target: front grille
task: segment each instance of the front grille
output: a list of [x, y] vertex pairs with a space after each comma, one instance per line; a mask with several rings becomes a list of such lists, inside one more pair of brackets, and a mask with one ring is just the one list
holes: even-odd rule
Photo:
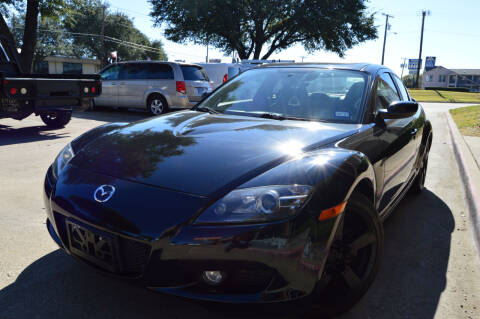
[[120, 237], [119, 236], [119, 249], [122, 261], [122, 269], [124, 273], [131, 275], [139, 275], [143, 273], [147, 264], [150, 251], [150, 246], [144, 243]]
[[[142, 275], [144, 272], [149, 259], [151, 247], [149, 244], [115, 235], [110, 234], [108, 235], [114, 238], [118, 246], [117, 253], [116, 263], [119, 263], [113, 267], [104, 267], [100, 266], [102, 269], [114, 273], [131, 277]], [[60, 237], [63, 243], [71, 250], [72, 247], [68, 247], [69, 242], [68, 233], [67, 222], [70, 221], [74, 223], [88, 228], [94, 232], [103, 232], [75, 220], [67, 218], [63, 215], [54, 211], [55, 221]]]

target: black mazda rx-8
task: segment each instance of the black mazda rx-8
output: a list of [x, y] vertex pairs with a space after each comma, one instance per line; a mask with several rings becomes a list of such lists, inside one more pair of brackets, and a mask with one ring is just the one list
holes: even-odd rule
[[313, 313], [333, 315], [346, 311], [356, 303], [371, 285], [379, 268], [383, 244], [383, 222], [408, 191], [419, 192], [423, 191], [433, 130], [421, 106], [412, 99], [402, 82], [392, 71], [382, 66], [365, 64], [272, 64], [246, 71], [227, 82], [192, 109], [150, 118], [133, 123], [109, 123], [89, 131], [65, 146], [47, 172], [44, 189], [48, 231], [56, 243], [67, 253], [101, 271], [135, 280], [152, 290], [191, 298], [224, 302], [257, 303], [291, 301], [303, 298], [311, 304]]

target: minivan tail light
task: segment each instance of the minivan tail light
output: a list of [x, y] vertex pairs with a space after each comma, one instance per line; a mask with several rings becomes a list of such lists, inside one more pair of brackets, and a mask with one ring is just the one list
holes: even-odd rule
[[223, 83], [227, 82], [228, 80], [228, 74], [225, 74], [223, 77]]
[[186, 94], [186, 85], [184, 81], [176, 81], [176, 91], [182, 94]]

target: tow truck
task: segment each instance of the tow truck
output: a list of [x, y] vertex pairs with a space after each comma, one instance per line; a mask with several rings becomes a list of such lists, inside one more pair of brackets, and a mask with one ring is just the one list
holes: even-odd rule
[[5, 22], [0, 14], [0, 61], [0, 118], [10, 118], [21, 120], [33, 114], [40, 117], [47, 126], [53, 128], [62, 128], [70, 121], [73, 110], [84, 111], [90, 107], [92, 99], [100, 95], [102, 90], [101, 78], [98, 74], [86, 75], [42, 74], [29, 74], [22, 71], [19, 56]]

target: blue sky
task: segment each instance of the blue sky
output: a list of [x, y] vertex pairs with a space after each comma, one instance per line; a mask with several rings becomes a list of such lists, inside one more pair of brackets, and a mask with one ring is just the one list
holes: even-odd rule
[[[480, 68], [480, 0], [370, 0], [367, 4], [369, 10], [375, 14], [379, 38], [359, 45], [347, 51], [343, 59], [334, 54], [323, 51], [307, 54], [301, 46], [296, 46], [272, 55], [271, 58], [301, 60], [301, 56], [305, 56], [304, 61], [313, 62], [361, 62], [380, 63], [382, 50], [385, 18], [381, 13], [386, 13], [395, 16], [388, 21], [391, 27], [387, 37], [385, 64], [400, 75], [402, 58], [418, 58], [419, 42], [421, 23], [421, 13], [422, 9], [430, 10], [431, 14], [426, 17], [423, 50], [423, 59], [427, 56], [437, 56], [437, 64], [450, 68]], [[111, 10], [123, 12], [133, 18], [136, 27], [152, 39], [161, 39], [170, 60], [183, 59], [192, 62], [200, 62], [205, 60], [206, 47], [189, 44], [185, 45], [177, 44], [165, 39], [160, 28], [154, 28], [152, 20], [148, 15], [150, 11], [150, 3], [146, 0], [110, 0]], [[223, 58], [223, 62], [230, 62], [230, 58], [224, 56], [220, 51], [210, 48], [209, 53], [210, 58]]]

